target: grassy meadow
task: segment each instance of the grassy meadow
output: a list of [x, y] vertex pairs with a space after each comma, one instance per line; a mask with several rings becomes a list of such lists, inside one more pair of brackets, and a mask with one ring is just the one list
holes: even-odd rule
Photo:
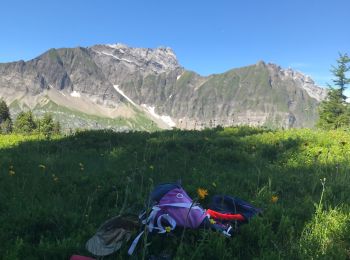
[[[48, 140], [40, 136], [0, 135], [0, 259], [68, 259], [71, 254], [90, 255], [85, 249], [85, 243], [105, 220], [118, 214], [131, 213], [138, 214], [145, 206], [150, 191], [157, 183], [181, 180], [184, 188], [193, 199], [198, 188], [208, 189], [209, 196], [200, 203], [205, 207], [212, 194], [227, 194], [239, 197], [264, 210], [263, 216], [256, 217], [248, 224], [241, 227], [239, 233], [230, 239], [208, 230], [187, 230], [182, 240], [181, 234], [156, 235], [149, 238], [146, 249], [141, 242], [132, 259], [163, 259], [155, 256], [170, 255], [175, 259], [350, 259], [350, 133], [344, 131], [288, 130], [273, 131], [249, 127], [217, 128], [200, 131], [184, 131], [176, 130], [150, 133], [144, 132], [116, 133], [109, 131], [87, 131], [68, 136], [57, 136]], [[121, 251], [105, 259], [126, 259], [128, 246], [124, 246]]]

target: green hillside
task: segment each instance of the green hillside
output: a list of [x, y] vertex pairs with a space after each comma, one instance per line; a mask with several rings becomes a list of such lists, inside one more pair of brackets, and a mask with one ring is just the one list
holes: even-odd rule
[[[57, 104], [50, 99], [46, 104], [37, 104], [34, 109], [32, 109], [34, 115], [42, 116], [46, 113], [50, 113], [54, 118], [60, 122], [63, 132], [68, 133], [77, 129], [110, 129], [116, 131], [152, 131], [159, 130], [159, 127], [151, 119], [146, 116], [144, 111], [142, 111], [130, 105], [135, 115], [131, 118], [121, 117], [115, 118], [111, 118], [84, 113], [80, 111], [68, 108]], [[11, 114], [15, 117], [22, 111], [24, 111], [31, 109], [24, 105], [20, 105], [18, 101], [13, 101], [10, 105]]]
[[[4, 259], [68, 259], [71, 254], [90, 255], [84, 248], [85, 243], [105, 220], [121, 213], [138, 213], [143, 209], [150, 190], [158, 183], [181, 180], [184, 188], [193, 199], [198, 188], [208, 189], [209, 196], [216, 194], [228, 194], [239, 197], [264, 210], [263, 215], [255, 218], [230, 239], [208, 230], [186, 230], [182, 241], [182, 230], [170, 235], [154, 235], [145, 251], [140, 245], [133, 258], [139, 259], [162, 254], [170, 255], [176, 259], [349, 259], [350, 252], [350, 133], [342, 131], [327, 132], [311, 130], [270, 131], [258, 128], [236, 128], [218, 128], [200, 131], [179, 131], [114, 133], [110, 131], [98, 131], [82, 132], [69, 136], [60, 136], [48, 141], [39, 136], [0, 135], [0, 256]], [[106, 259], [126, 259], [127, 246], [122, 251]], [[207, 198], [199, 202], [205, 207], [208, 202]]]

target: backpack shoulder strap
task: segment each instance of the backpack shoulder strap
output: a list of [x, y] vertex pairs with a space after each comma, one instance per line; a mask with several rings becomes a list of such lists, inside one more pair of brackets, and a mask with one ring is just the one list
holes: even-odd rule
[[[150, 214], [147, 218], [145, 218], [146, 214], [145, 212], [143, 213], [139, 216], [141, 220], [142, 224], [146, 225], [147, 228], [149, 232], [151, 232], [158, 229], [158, 233], [165, 233], [170, 231], [175, 229], [176, 225], [176, 222], [174, 218], [173, 218], [168, 214], [162, 214], [158, 216], [157, 218], [157, 215], [161, 209], [159, 206], [160, 205], [156, 205], [152, 207], [152, 210]], [[134, 240], [131, 245], [128, 251], [128, 255], [132, 255], [141, 237], [144, 233], [142, 230]], [[169, 225], [170, 230], [168, 231], [167, 228], [162, 225], [162, 219], [166, 220], [169, 224], [170, 226]]]

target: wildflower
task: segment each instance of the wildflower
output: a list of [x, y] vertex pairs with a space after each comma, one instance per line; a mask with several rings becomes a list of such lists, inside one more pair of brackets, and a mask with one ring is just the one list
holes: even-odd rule
[[197, 191], [197, 193], [200, 199], [204, 199], [208, 194], [208, 191], [206, 189], [198, 188]]
[[46, 169], [46, 166], [42, 164], [39, 164], [38, 167], [44, 170]]
[[11, 176], [15, 175], [15, 171], [11, 170], [9, 172], [10, 177]]
[[216, 221], [214, 219], [210, 218], [209, 220], [211, 224], [216, 224]]
[[84, 171], [84, 167], [83, 163], [80, 162], [79, 164], [81, 172], [82, 171]]
[[278, 200], [279, 199], [277, 195], [273, 195], [271, 198], [271, 202], [274, 203], [276, 203]]
[[167, 226], [166, 225], [165, 230], [168, 234], [171, 230], [171, 227], [170, 226]]
[[58, 181], [58, 177], [54, 174], [52, 174], [52, 177], [53, 181], [57, 182]]

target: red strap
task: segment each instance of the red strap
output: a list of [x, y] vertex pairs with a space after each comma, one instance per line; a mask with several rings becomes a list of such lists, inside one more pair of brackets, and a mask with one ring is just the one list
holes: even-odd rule
[[207, 209], [207, 214], [211, 215], [209, 216], [215, 219], [228, 220], [236, 220], [243, 221], [246, 219], [240, 214], [228, 214], [220, 213], [210, 209]]

